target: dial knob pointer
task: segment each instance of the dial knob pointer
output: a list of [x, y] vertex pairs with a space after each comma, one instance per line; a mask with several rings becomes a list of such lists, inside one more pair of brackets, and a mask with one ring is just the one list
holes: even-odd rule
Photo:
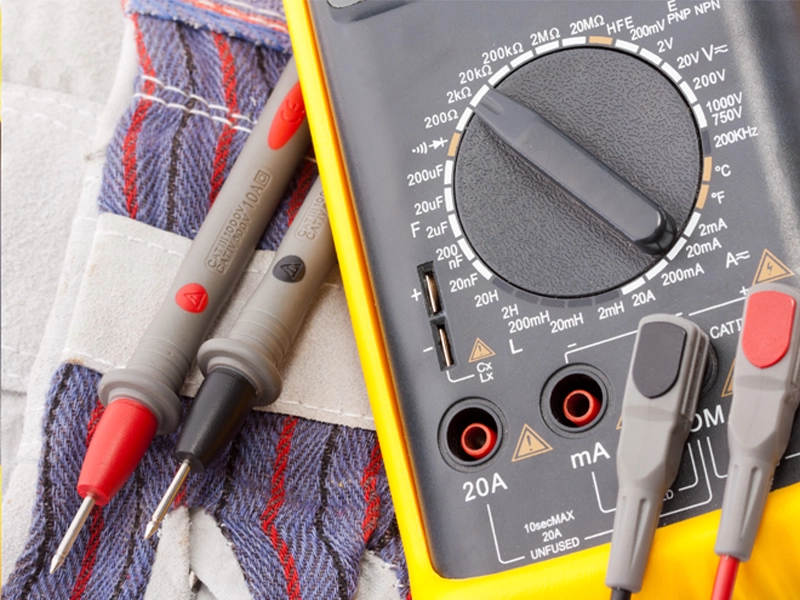
[[643, 252], [654, 255], [664, 253], [675, 239], [676, 231], [674, 222], [664, 209], [629, 183], [534, 110], [514, 100], [490, 87], [473, 111], [510, 148], [520, 155], [530, 165], [540, 171], [593, 212]]

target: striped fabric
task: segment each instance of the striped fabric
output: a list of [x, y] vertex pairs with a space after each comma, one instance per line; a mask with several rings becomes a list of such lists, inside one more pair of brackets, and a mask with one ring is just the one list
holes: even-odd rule
[[126, 0], [126, 10], [132, 13], [144, 14], [182, 22], [197, 28], [204, 28], [225, 34], [231, 37], [239, 37], [258, 44], [263, 44], [279, 51], [290, 51], [290, 42], [281, 0]]
[[[109, 148], [99, 203], [101, 211], [117, 213], [192, 238], [197, 231], [288, 58], [284, 22], [273, 3], [265, 0], [250, 3], [216, 0], [131, 0], [140, 68], [134, 96]], [[408, 578], [375, 432], [267, 413], [253, 413], [229, 449], [205, 473], [192, 475], [175, 504], [201, 508], [214, 515], [237, 556], [254, 599], [348, 599], [356, 592], [360, 556], [369, 548], [395, 567], [401, 592], [409, 597]], [[178, 434], [156, 438], [133, 477], [106, 507], [94, 509], [62, 569], [49, 576], [48, 563], [81, 501], [75, 489], [83, 455], [103, 410], [97, 399], [98, 372], [67, 363], [56, 372], [47, 399], [37, 499], [28, 543], [2, 594], [5, 599], [136, 599], [144, 597], [159, 539], [143, 540], [144, 526], [175, 471], [176, 462], [171, 453]], [[302, 165], [260, 243], [260, 248], [275, 249], [317, 172], [310, 159]]]

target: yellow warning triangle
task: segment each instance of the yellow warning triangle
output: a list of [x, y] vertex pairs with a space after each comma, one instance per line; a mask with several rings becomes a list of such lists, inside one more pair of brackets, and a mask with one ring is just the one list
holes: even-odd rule
[[735, 358], [732, 363], [728, 374], [720, 397], [727, 397], [733, 395], [733, 376], [735, 365]]
[[469, 363], [483, 360], [490, 357], [495, 356], [495, 352], [484, 342], [480, 338], [476, 338], [476, 340], [469, 358]]
[[523, 428], [516, 447], [512, 462], [514, 462], [550, 451], [553, 448], [539, 436], [529, 425], [525, 424]]
[[763, 253], [752, 285], [768, 282], [776, 281], [794, 275], [794, 274], [785, 264], [772, 254], [769, 250], [765, 249]]

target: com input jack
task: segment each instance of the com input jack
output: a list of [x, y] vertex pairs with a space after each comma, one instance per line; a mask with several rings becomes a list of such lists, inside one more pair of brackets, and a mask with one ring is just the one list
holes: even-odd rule
[[470, 398], [462, 400], [450, 407], [443, 417], [440, 427], [439, 445], [443, 456], [450, 465], [460, 470], [483, 465], [496, 455], [504, 437], [504, 421], [498, 408], [488, 401], [480, 398]]
[[580, 434], [594, 427], [602, 418], [608, 405], [610, 385], [601, 371], [589, 365], [571, 365], [554, 373], [545, 386], [541, 397], [541, 409], [545, 421], [554, 432], [564, 435]]

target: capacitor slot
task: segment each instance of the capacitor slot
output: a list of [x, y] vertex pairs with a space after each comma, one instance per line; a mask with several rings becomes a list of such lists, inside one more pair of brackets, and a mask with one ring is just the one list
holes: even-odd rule
[[420, 282], [422, 286], [426, 306], [429, 316], [435, 316], [440, 314], [443, 310], [438, 282], [433, 267], [433, 263], [429, 262], [418, 266], [417, 268]]
[[440, 367], [443, 370], [453, 366], [455, 361], [450, 341], [450, 337], [444, 319], [438, 319], [431, 323], [433, 331], [436, 351], [439, 359]]

